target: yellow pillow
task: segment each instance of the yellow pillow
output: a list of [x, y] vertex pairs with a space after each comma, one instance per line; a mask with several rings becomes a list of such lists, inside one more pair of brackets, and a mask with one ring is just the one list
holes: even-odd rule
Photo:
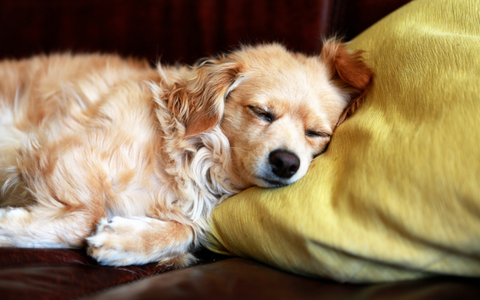
[[290, 187], [269, 190], [252, 188], [222, 203], [215, 211], [212, 218], [209, 248], [214, 251], [253, 258], [285, 270], [309, 276], [329, 278], [344, 282], [373, 282], [412, 279], [439, 273], [480, 277], [480, 2], [476, 0], [416, 0], [401, 8], [360, 35], [350, 44], [350, 48], [367, 50], [365, 56], [376, 73], [375, 84], [359, 110], [336, 131], [327, 152], [314, 161], [306, 177]]

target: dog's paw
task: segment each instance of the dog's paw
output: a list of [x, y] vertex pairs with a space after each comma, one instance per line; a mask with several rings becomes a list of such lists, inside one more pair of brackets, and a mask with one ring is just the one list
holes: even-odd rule
[[99, 223], [95, 234], [87, 239], [87, 252], [101, 264], [119, 266], [123, 265], [142, 264], [153, 262], [157, 262], [174, 266], [184, 266], [189, 264], [194, 261], [193, 256], [187, 253], [193, 241], [193, 233], [190, 227], [171, 221], [163, 221], [146, 217], [137, 217], [129, 218], [115, 217], [110, 221], [104, 218]]
[[18, 238], [18, 232], [21, 228], [21, 223], [25, 221], [28, 217], [29, 213], [26, 209], [22, 208], [14, 208], [9, 207], [5, 208], [0, 208], [0, 247], [7, 247], [16, 245], [15, 239]]
[[0, 247], [6, 247], [10, 246], [9, 239], [9, 235], [7, 231], [7, 228], [5, 223], [6, 217], [5, 217], [7, 213], [8, 209], [9, 208], [1, 208], [0, 211]]
[[29, 216], [29, 212], [24, 208], [18, 207], [8, 207], [4, 208], [0, 208], [0, 224], [3, 224], [9, 221], [14, 221], [24, 219], [28, 217]]
[[128, 219], [119, 217], [115, 217], [109, 222], [106, 218], [102, 219], [98, 225], [96, 233], [92, 236], [87, 238], [87, 250], [88, 254], [95, 258], [101, 265], [112, 265], [116, 266], [146, 263], [145, 257], [142, 257], [141, 248], [141, 239], [136, 233], [139, 229], [148, 225], [144, 222], [137, 220]]

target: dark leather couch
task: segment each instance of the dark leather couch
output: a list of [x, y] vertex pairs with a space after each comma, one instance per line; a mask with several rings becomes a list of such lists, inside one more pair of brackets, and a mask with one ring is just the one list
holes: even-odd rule
[[[336, 33], [349, 40], [384, 16], [410, 0], [403, 0], [191, 0], [79, 0], [75, 1], [47, 0], [17, 0], [0, 2], [0, 58], [18, 58], [40, 53], [62, 51], [83, 52], [90, 51], [115, 52], [125, 56], [145, 57], [154, 64], [160, 57], [166, 63], [193, 63], [196, 59], [229, 50], [239, 44], [263, 41], [281, 41], [293, 50], [309, 53], [320, 53], [322, 36]], [[192, 267], [175, 270], [153, 264], [123, 267], [105, 267], [99, 265], [82, 250], [0, 248], [0, 299], [194, 299], [452, 299], [478, 299], [480, 295], [480, 279], [437, 277], [424, 280], [372, 285], [341, 284], [325, 280], [311, 279], [285, 273], [253, 261], [223, 256], [204, 250], [198, 251], [199, 263]]]

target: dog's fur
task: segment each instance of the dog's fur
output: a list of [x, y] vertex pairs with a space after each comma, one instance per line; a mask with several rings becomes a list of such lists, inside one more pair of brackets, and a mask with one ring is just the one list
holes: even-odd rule
[[372, 82], [372, 73], [362, 60], [359, 53], [349, 53], [340, 42], [332, 40], [325, 43], [321, 55], [309, 57], [289, 52], [276, 43], [252, 47], [246, 46], [233, 53], [199, 63], [192, 67], [166, 67], [159, 65], [154, 69], [138, 61], [103, 55], [62, 55], [40, 56], [25, 60], [0, 62], [0, 186], [2, 190], [0, 216], [0, 246], [33, 247], [87, 247], [89, 253], [102, 264], [115, 265], [139, 264], [155, 261], [183, 266], [194, 259], [189, 252], [203, 240], [208, 218], [214, 207], [224, 199], [250, 186], [277, 187], [291, 184], [304, 176], [313, 157], [325, 150], [339, 120], [352, 111]]

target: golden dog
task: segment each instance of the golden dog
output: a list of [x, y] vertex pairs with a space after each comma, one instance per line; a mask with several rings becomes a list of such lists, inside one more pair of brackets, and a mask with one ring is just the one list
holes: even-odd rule
[[235, 52], [199, 63], [192, 67], [166, 67], [159, 64], [155, 70], [142, 62], [105, 55], [62, 55], [40, 56], [25, 60], [0, 62], [0, 179], [1, 193], [0, 226], [0, 246], [33, 247], [86, 247], [89, 254], [103, 264], [110, 265], [142, 264], [155, 261], [181, 266], [187, 265], [194, 259], [190, 252], [204, 240], [209, 214], [221, 201], [250, 186], [279, 187], [293, 183], [305, 175], [312, 159], [325, 149], [336, 127], [355, 106], [372, 83], [372, 74], [358, 52], [350, 54], [339, 41], [331, 40], [326, 42], [320, 55], [311, 57], [289, 52], [277, 44], [246, 46]]

